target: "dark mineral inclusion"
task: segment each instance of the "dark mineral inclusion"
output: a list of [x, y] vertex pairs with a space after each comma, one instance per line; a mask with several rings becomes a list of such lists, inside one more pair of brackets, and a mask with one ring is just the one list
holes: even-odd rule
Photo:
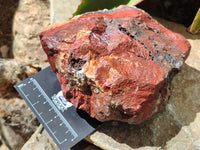
[[167, 29], [161, 25], [150, 16], [142, 10], [135, 7], [122, 6], [114, 11], [104, 11], [92, 12], [81, 15], [64, 22], [52, 25], [41, 32], [40, 35], [42, 46], [47, 55], [52, 70], [56, 72], [62, 88], [66, 100], [72, 102], [74, 106], [87, 112], [90, 116], [102, 121], [117, 120], [134, 124], [138, 124], [146, 120], [151, 118], [154, 114], [160, 110], [166, 96], [166, 89], [171, 72], [175, 69], [179, 69], [189, 54], [190, 46], [188, 41], [182, 36]]

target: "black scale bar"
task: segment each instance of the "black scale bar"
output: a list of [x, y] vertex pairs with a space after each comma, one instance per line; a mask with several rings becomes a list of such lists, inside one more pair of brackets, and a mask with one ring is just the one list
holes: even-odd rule
[[38, 119], [43, 125], [58, 146], [62, 150], [67, 150], [73, 146], [89, 134], [94, 131], [97, 126], [100, 125], [100, 122], [88, 116], [84, 111], [78, 110], [70, 103], [66, 101], [64, 104], [61, 100], [65, 98], [61, 96], [57, 97], [56, 98], [56, 94], [61, 90], [59, 82], [58, 82], [56, 74], [51, 71], [50, 67], [49, 67], [16, 85], [15, 86], [16, 89], [24, 99], [28, 105], [34, 113]]

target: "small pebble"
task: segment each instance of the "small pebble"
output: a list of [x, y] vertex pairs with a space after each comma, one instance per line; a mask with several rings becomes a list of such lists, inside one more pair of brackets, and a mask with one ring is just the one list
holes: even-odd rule
[[0, 51], [2, 56], [2, 58], [7, 58], [8, 56], [9, 47], [6, 45], [4, 45], [0, 47]]

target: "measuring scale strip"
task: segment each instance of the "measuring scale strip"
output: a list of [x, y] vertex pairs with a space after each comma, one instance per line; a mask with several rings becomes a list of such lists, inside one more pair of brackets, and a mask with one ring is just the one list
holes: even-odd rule
[[[50, 127], [50, 123], [54, 121], [52, 120], [57, 118], [57, 116], [58, 116], [62, 122], [60, 124], [61, 127], [64, 124], [67, 128], [68, 130], [66, 132], [62, 132], [62, 134], [64, 133], [68, 134], [70, 132], [73, 137], [71, 140], [72, 141], [74, 141], [78, 136], [78, 135], [74, 130], [69, 123], [63, 116], [57, 108], [53, 103], [51, 100], [46, 94], [39, 84], [34, 78], [30, 78], [28, 82], [26, 83], [19, 84], [18, 87], [21, 92], [26, 98], [29, 102], [29, 103], [35, 111], [39, 116], [40, 118], [46, 126], [57, 141], [60, 145], [68, 141], [66, 140], [68, 139], [59, 140], [57, 137], [60, 135]], [[22, 88], [27, 86], [31, 84], [32, 83], [36, 86], [31, 89], [34, 91], [36, 91], [37, 88], [40, 93], [38, 97], [39, 99], [40, 97], [40, 101], [37, 101], [33, 104], [29, 98], [29, 94], [23, 92], [26, 90], [22, 89]], [[48, 121], [45, 121], [45, 117], [43, 117], [43, 116], [45, 112], [40, 112], [38, 111], [36, 106], [37, 104], [41, 105], [41, 104], [38, 103], [42, 102], [43, 105], [47, 104], [46, 103], [50, 105], [52, 107], [49, 109], [47, 109], [46, 113], [47, 113], [46, 115], [53, 110], [56, 114], [53, 118]], [[43, 102], [41, 101], [42, 95], [46, 101]], [[58, 134], [58, 136], [55, 135]]]

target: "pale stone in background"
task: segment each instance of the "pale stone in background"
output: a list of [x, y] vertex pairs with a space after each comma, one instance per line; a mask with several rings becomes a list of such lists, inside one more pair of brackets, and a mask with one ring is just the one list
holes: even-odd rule
[[9, 148], [5, 145], [1, 145], [0, 148], [0, 150], [9, 150]]
[[[198, 38], [196, 39], [188, 39], [188, 40], [190, 43], [192, 47], [192, 51], [191, 51], [189, 56], [187, 60], [186, 61], [187, 64], [192, 67], [200, 71], [200, 37]], [[199, 35], [200, 36], [200, 33]]]
[[8, 146], [12, 149], [20, 149], [22, 146], [24, 142], [24, 141], [20, 135], [19, 134], [15, 134], [17, 133], [9, 126], [4, 125], [1, 121], [0, 124], [0, 128], [1, 126], [0, 132], [2, 136], [3, 134], [4, 140], [5, 140], [7, 145], [10, 145]]
[[58, 0], [60, 1], [56, 0], [50, 0], [50, 9], [51, 23], [55, 23], [60, 22], [67, 20], [73, 16], [71, 15], [75, 12], [79, 5], [81, 1], [82, 0]]
[[44, 52], [40, 44], [39, 34], [42, 30], [46, 26], [50, 25], [50, 18], [49, 1], [47, 0], [19, 0], [19, 4], [13, 20], [13, 34], [14, 38], [13, 43], [13, 53], [15, 60], [16, 61], [21, 63], [25, 65], [26, 66], [31, 66], [37, 68], [41, 68], [42, 64], [46, 62], [47, 60], [46, 54]]
[[[42, 125], [40, 125], [33, 135], [31, 137], [26, 144], [25, 143], [21, 150], [59, 150], [59, 149], [55, 143], [53, 141], [46, 131], [42, 131], [43, 129]], [[43, 134], [40, 133], [44, 132], [43, 133]]]
[[24, 100], [15, 97], [15, 98], [6, 99], [0, 98], [0, 145], [0, 147], [2, 142], [4, 144], [13, 150], [17, 150], [21, 149], [21, 148], [31, 134], [36, 130], [38, 125], [38, 120], [37, 122], [36, 117], [30, 109], [26, 104]]

